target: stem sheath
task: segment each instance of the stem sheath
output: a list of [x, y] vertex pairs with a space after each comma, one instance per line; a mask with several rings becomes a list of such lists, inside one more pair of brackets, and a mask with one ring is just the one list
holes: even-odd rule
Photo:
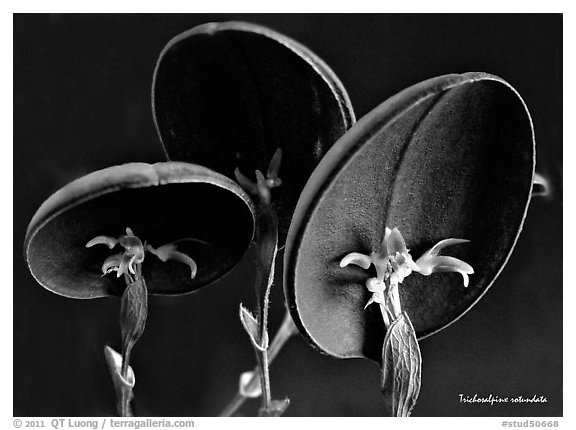
[[[273, 339], [267, 352], [268, 358], [268, 366], [270, 366], [278, 355], [284, 345], [293, 335], [297, 333], [297, 329], [287, 309], [285, 315], [280, 327]], [[221, 412], [220, 417], [232, 417], [248, 398], [238, 391], [223, 411]], [[257, 377], [261, 382], [260, 371], [260, 366], [257, 365], [252, 372], [254, 380]], [[251, 385], [254, 382], [250, 381], [247, 385]]]
[[[122, 352], [121, 377], [123, 381], [129, 381], [130, 357], [131, 352], [134, 346], [141, 336], [145, 328], [148, 310], [147, 296], [148, 296], [146, 284], [141, 271], [141, 265], [136, 265], [136, 274], [133, 276], [125, 276], [127, 286], [122, 296], [121, 303], [120, 320], [122, 343]], [[132, 416], [130, 404], [133, 398], [133, 380], [131, 384], [125, 383], [119, 385], [117, 389], [118, 405], [119, 414], [123, 417]]]

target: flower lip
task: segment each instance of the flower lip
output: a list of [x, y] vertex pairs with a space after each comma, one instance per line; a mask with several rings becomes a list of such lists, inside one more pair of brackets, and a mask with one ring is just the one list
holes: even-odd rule
[[[149, 258], [143, 268], [150, 294], [174, 295], [192, 292], [219, 279], [239, 261], [250, 244], [254, 229], [255, 209], [249, 196], [233, 181], [204, 167], [178, 162], [167, 162], [154, 164], [136, 163], [111, 167], [92, 173], [69, 184], [48, 199], [40, 208], [30, 223], [24, 246], [26, 260], [32, 274], [41, 285], [53, 292], [67, 297], [87, 299], [121, 294], [125, 283], [113, 276], [100, 276], [104, 261], [110, 256], [109, 248], [123, 249], [107, 238], [101, 237], [91, 244], [101, 243], [107, 245], [86, 249], [85, 245], [103, 233], [117, 234], [129, 226], [137, 233], [141, 232], [152, 245], [168, 244], [182, 237], [198, 239], [178, 242], [178, 251], [193, 255], [200, 269], [194, 279], [190, 279], [191, 270], [181, 263], [173, 262], [164, 263], [155, 257]], [[134, 245], [131, 239], [126, 239], [128, 247]], [[125, 262], [129, 271], [130, 260]]]
[[122, 246], [127, 250], [134, 250], [137, 252], [143, 249], [143, 245], [141, 240], [135, 236], [132, 230], [128, 226], [126, 229], [126, 234], [119, 238], [118, 243]]

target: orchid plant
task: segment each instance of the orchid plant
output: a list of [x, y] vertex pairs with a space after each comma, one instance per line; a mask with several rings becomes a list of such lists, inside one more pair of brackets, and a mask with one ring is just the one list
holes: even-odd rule
[[415, 262], [410, 254], [403, 237], [398, 228], [391, 229], [387, 227], [380, 249], [368, 255], [354, 252], [347, 255], [339, 262], [342, 268], [352, 264], [367, 270], [373, 264], [376, 270], [376, 277], [371, 277], [366, 280], [366, 287], [372, 294], [364, 309], [376, 302], [379, 306], [387, 332], [384, 342], [383, 365], [383, 391], [394, 416], [409, 416], [419, 394], [421, 374], [421, 357], [415, 331], [407, 314], [403, 313], [398, 290], [399, 286], [414, 271], [426, 276], [436, 272], [456, 272], [462, 274], [464, 287], [468, 286], [470, 274], [474, 273], [473, 268], [465, 262], [453, 257], [438, 255], [442, 249], [448, 246], [470, 242], [464, 239], [446, 239], [439, 242], [426, 252]]
[[[256, 220], [256, 231], [255, 240], [258, 256], [256, 267], [256, 280], [257, 312], [256, 317], [240, 303], [240, 318], [244, 328], [249, 336], [256, 355], [258, 366], [259, 385], [255, 382], [256, 372], [242, 374], [240, 378], [239, 391], [241, 398], [257, 397], [262, 396], [262, 403], [259, 416], [281, 416], [289, 405], [289, 399], [273, 400], [271, 394], [269, 371], [269, 354], [268, 319], [269, 297], [274, 278], [275, 261], [278, 249], [278, 217], [272, 201], [271, 190], [281, 185], [283, 181], [278, 177], [282, 158], [282, 151], [279, 147], [272, 157], [265, 177], [260, 170], [255, 170], [256, 182], [252, 181], [242, 174], [238, 168], [235, 169], [235, 175], [238, 182], [246, 191], [258, 199], [258, 212]], [[233, 411], [229, 406], [224, 412]]]
[[[254, 316], [244, 305], [240, 307], [241, 322], [249, 335], [257, 356], [258, 367], [240, 375], [238, 393], [220, 415], [231, 417], [247, 398], [262, 397], [261, 415], [281, 415], [288, 405], [287, 400], [273, 401], [270, 394], [268, 367], [282, 346], [297, 330], [287, 309], [282, 325], [269, 345], [267, 324], [269, 292], [272, 284], [277, 252], [284, 247], [295, 206], [310, 174], [331, 145], [355, 123], [355, 115], [345, 88], [331, 69], [312, 51], [286, 36], [254, 23], [232, 21], [202, 24], [173, 38], [162, 50], [154, 73], [153, 98], [154, 119], [166, 153], [170, 159], [203, 164], [237, 181], [245, 191], [253, 196], [258, 210], [255, 244], [257, 259], [255, 263], [257, 306]], [[282, 180], [278, 175], [283, 152], [277, 148], [282, 148], [286, 155]], [[272, 190], [281, 185], [283, 190], [273, 197]], [[247, 177], [255, 170], [255, 177]], [[228, 55], [234, 51], [241, 55]], [[262, 170], [267, 163], [268, 171]]]
[[[438, 181], [418, 180], [421, 173], [408, 170], [422, 158], [432, 153], [450, 153], [455, 159], [446, 158], [458, 167], [463, 155], [456, 151], [448, 152], [449, 145], [460, 146], [459, 139], [472, 147], [483, 139], [493, 139], [493, 134], [480, 135], [478, 139], [464, 139], [469, 136], [453, 124], [465, 124], [457, 115], [446, 123], [445, 116], [438, 114], [445, 106], [439, 97], [433, 104], [430, 101], [430, 93], [444, 94], [461, 85], [493, 85], [498, 79], [483, 74], [473, 76], [450, 76], [424, 83], [426, 91], [408, 93], [384, 104], [376, 111], [368, 115], [353, 132], [340, 137], [356, 121], [344, 88], [328, 68], [309, 51], [267, 30], [243, 23], [208, 24], [178, 37], [166, 45], [155, 71], [153, 104], [155, 109], [155, 120], [168, 155], [179, 160], [190, 156], [204, 165], [213, 163], [220, 168], [221, 158], [225, 175], [230, 176], [235, 165], [251, 165], [253, 155], [261, 164], [264, 154], [269, 155], [271, 144], [281, 146], [290, 154], [301, 154], [300, 148], [314, 142], [314, 157], [305, 160], [310, 171], [324, 157], [306, 186], [309, 190], [301, 193], [310, 173], [306, 169], [296, 169], [294, 164], [285, 169], [285, 187], [294, 194], [286, 207], [292, 210], [277, 214], [271, 190], [284, 184], [280, 177], [282, 150], [278, 148], [271, 157], [266, 174], [255, 169], [255, 180], [251, 180], [236, 167], [234, 176], [243, 189], [254, 197], [257, 207], [255, 240], [256, 260], [256, 285], [257, 307], [253, 313], [240, 303], [240, 321], [249, 336], [256, 357], [257, 367], [240, 375], [237, 395], [221, 415], [232, 416], [246, 398], [262, 398], [260, 416], [281, 416], [289, 405], [289, 399], [273, 400], [270, 386], [269, 365], [283, 345], [299, 329], [310, 342], [330, 346], [323, 349], [341, 358], [346, 355], [352, 356], [349, 350], [335, 352], [330, 342], [333, 339], [323, 336], [322, 329], [330, 324], [303, 324], [305, 318], [317, 318], [316, 309], [299, 315], [299, 307], [310, 306], [310, 299], [299, 302], [302, 289], [322, 289], [322, 300], [327, 297], [338, 303], [337, 300], [357, 299], [359, 295], [341, 294], [336, 299], [325, 293], [324, 284], [315, 286], [307, 277], [285, 276], [287, 290], [291, 290], [291, 312], [298, 324], [298, 329], [287, 311], [281, 327], [271, 343], [268, 334], [269, 299], [277, 254], [286, 229], [302, 232], [300, 235], [292, 234], [292, 249], [306, 246], [306, 251], [315, 251], [316, 242], [325, 254], [318, 258], [319, 252], [303, 253], [285, 260], [285, 272], [294, 271], [296, 258], [306, 260], [311, 254], [317, 258], [299, 271], [309, 273], [312, 266], [328, 268], [327, 271], [335, 267], [339, 276], [350, 264], [368, 270], [374, 265], [376, 275], [360, 278], [371, 295], [365, 304], [363, 295], [360, 296], [361, 303], [339, 308], [362, 314], [371, 305], [378, 304], [385, 329], [382, 349], [382, 390], [393, 416], [410, 416], [421, 389], [421, 353], [418, 345], [418, 337], [408, 314], [402, 307], [399, 286], [415, 272], [425, 277], [435, 273], [450, 272], [460, 274], [465, 289], [474, 273], [473, 265], [451, 256], [441, 255], [446, 248], [471, 242], [468, 239], [449, 238], [441, 240], [414, 261], [403, 236], [398, 228], [385, 227], [384, 236], [378, 248], [382, 224], [377, 224], [376, 230], [365, 234], [375, 240], [370, 254], [351, 252], [343, 257], [340, 246], [348, 246], [349, 242], [329, 243], [332, 231], [344, 231], [338, 228], [341, 214], [347, 211], [346, 203], [325, 205], [330, 210], [322, 211], [317, 208], [331, 199], [332, 202], [344, 202], [356, 190], [360, 196], [355, 202], [369, 202], [350, 215], [350, 225], [355, 214], [381, 215], [381, 203], [365, 193], [391, 195], [381, 199], [386, 202], [394, 201], [396, 209], [387, 208], [388, 211], [396, 210], [404, 221], [403, 205], [408, 204], [401, 198], [393, 200], [394, 187], [388, 185], [401, 173], [416, 180], [405, 182], [418, 192], [403, 194], [431, 200], [437, 195], [449, 200], [453, 197], [447, 192], [457, 193], [453, 190], [443, 191], [442, 187], [445, 183], [453, 183], [446, 179], [453, 174], [451, 169], [442, 169], [448, 172], [446, 178], [438, 176]], [[209, 96], [203, 102], [221, 113], [221, 103], [233, 103], [226, 99], [222, 102], [205, 88], [223, 88], [222, 82], [212, 80], [212, 76], [218, 76], [232, 88], [236, 81], [244, 79], [251, 84], [240, 88], [278, 88], [283, 97], [275, 97], [274, 101], [292, 96], [303, 107], [300, 117], [298, 111], [289, 110], [288, 115], [282, 116], [283, 103], [271, 107], [264, 103], [244, 103], [249, 97], [237, 97], [242, 102], [241, 109], [231, 109], [232, 124], [254, 125], [254, 129], [242, 134], [232, 126], [221, 127], [229, 118], [226, 115], [215, 116], [214, 122], [204, 120], [211, 115], [204, 115], [204, 110], [195, 121], [190, 113], [196, 113], [199, 94], [186, 94], [179, 84], [191, 80], [188, 67], [178, 68], [187, 62], [179, 57], [186, 49], [171, 49], [193, 35], [210, 35], [207, 40], [221, 32], [228, 38], [257, 35], [282, 42], [266, 55], [254, 55], [254, 58], [264, 58], [275, 66], [277, 62], [283, 69], [292, 71], [284, 74], [294, 80], [294, 89], [305, 86], [300, 83], [309, 81], [319, 84], [311, 86], [314, 97], [311, 102], [288, 85], [277, 85], [275, 80], [268, 82], [268, 75], [274, 75], [265, 68], [268, 72], [260, 74], [257, 62], [250, 69], [254, 72], [240, 78], [234, 73], [203, 73], [195, 77], [202, 85], [192, 85], [186, 90], [201, 88]], [[119, 237], [100, 235], [86, 242], [88, 236], [80, 242], [86, 249], [104, 244], [109, 250], [120, 249], [122, 250], [105, 258], [100, 269], [102, 277], [110, 275], [123, 279], [126, 285], [121, 298], [120, 324], [122, 333], [122, 352], [119, 354], [107, 345], [105, 353], [118, 398], [118, 409], [121, 416], [132, 416], [130, 403], [133, 397], [134, 372], [130, 366], [130, 353], [145, 329], [148, 314], [148, 291], [142, 270], [146, 259], [150, 254], [162, 262], [173, 260], [188, 266], [190, 279], [194, 279], [198, 271], [196, 260], [178, 250], [178, 244], [187, 238], [154, 247], [136, 235], [130, 227]], [[275, 129], [290, 124], [278, 133], [279, 142], [260, 142], [257, 151], [251, 146], [254, 135], [260, 132], [260, 123], [248, 124], [253, 117], [266, 118], [263, 129]], [[415, 133], [439, 132], [431, 119], [429, 128], [422, 118], [435, 119], [436, 114], [450, 132], [430, 142]], [[285, 46], [292, 46], [294, 53], [300, 53], [290, 61], [294, 61], [293, 70], [273, 56], [272, 52], [284, 55]], [[314, 75], [314, 80], [305, 73], [303, 81], [297, 80], [300, 62], [306, 60], [318, 76]], [[404, 127], [397, 127], [402, 133], [410, 129], [411, 135], [401, 140], [385, 127], [396, 120]], [[224, 143], [213, 145], [215, 139], [210, 129], [218, 126], [227, 132], [222, 134]], [[451, 114], [483, 103], [450, 105], [446, 112]], [[338, 124], [332, 127], [320, 112], [338, 112]], [[300, 137], [291, 140], [295, 130], [310, 128], [311, 142]], [[507, 165], [487, 165], [497, 178], [499, 173], [514, 170]], [[206, 148], [196, 143], [190, 149], [186, 143], [199, 136], [206, 136]], [[415, 212], [412, 215], [415, 224], [424, 216], [429, 216], [428, 211]], [[327, 213], [334, 225], [329, 231], [322, 228]], [[195, 53], [196, 57], [221, 52], [211, 48]], [[472, 167], [465, 178], [484, 178]], [[430, 102], [426, 115], [417, 110], [417, 115], [411, 112]], [[331, 284], [332, 278], [315, 276], [319, 283]], [[330, 145], [340, 138], [337, 149], [324, 155]], [[505, 190], [517, 191], [507, 182], [498, 183]], [[248, 111], [247, 119], [237, 120], [236, 114]], [[319, 107], [319, 100], [330, 99], [331, 105]], [[366, 153], [362, 157], [353, 158], [363, 145]], [[296, 222], [291, 221], [294, 206], [302, 206], [304, 209], [294, 212]], [[463, 99], [475, 94], [453, 91]], [[506, 121], [519, 127], [524, 116], [518, 115], [518, 122]], [[301, 242], [303, 237], [311, 237], [316, 234], [315, 240], [308, 240], [303, 246]], [[526, 172], [534, 166], [521, 159]], [[370, 187], [355, 184], [362, 181], [363, 174]], [[324, 133], [317, 132], [319, 122], [327, 130]], [[239, 143], [232, 142], [227, 133], [238, 137]], [[521, 202], [517, 205], [524, 215], [526, 205]], [[314, 225], [310, 220], [314, 217], [324, 219]], [[424, 186], [436, 186], [431, 194]], [[482, 269], [476, 261], [472, 261], [479, 273]], [[364, 333], [352, 332], [364, 341]], [[426, 141], [425, 151], [416, 146]], [[484, 160], [480, 149], [476, 153], [479, 160]], [[486, 159], [504, 160], [505, 157], [486, 157]], [[338, 318], [347, 324], [354, 319]], [[477, 237], [468, 236], [467, 232], [461, 235], [472, 238], [476, 244]], [[263, 116], [262, 112], [274, 112], [274, 115]], [[320, 98], [321, 91], [326, 91], [327, 97]], [[338, 176], [349, 175], [338, 183]], [[527, 139], [508, 139], [511, 143]], [[227, 65], [223, 70], [238, 70]], [[540, 178], [540, 184], [545, 188], [545, 179]], [[386, 147], [375, 150], [369, 145]], [[343, 287], [357, 287], [350, 282]], [[209, 56], [206, 65], [214, 63]], [[380, 157], [375, 164], [372, 157]], [[364, 295], [362, 283], [358, 287]], [[382, 181], [371, 181], [375, 176]], [[317, 330], [313, 335], [306, 330]], [[484, 92], [478, 92], [478, 101]], [[383, 179], [379, 175], [391, 174]], [[285, 95], [280, 90], [287, 87]], [[455, 195], [460, 199], [465, 193]], [[342, 343], [337, 337], [334, 343]], [[478, 145], [483, 150], [488, 146]], [[468, 165], [478, 164], [473, 160]], [[307, 225], [314, 226], [306, 231]], [[179, 61], [172, 61], [171, 58], [177, 58]], [[323, 84], [330, 83], [325, 89]], [[473, 117], [474, 111], [467, 116]], [[387, 219], [394, 219], [390, 214]]]
[[[143, 334], [148, 316], [148, 294], [171, 295], [190, 293], [221, 277], [239, 261], [252, 239], [255, 214], [251, 199], [235, 182], [204, 167], [186, 163], [166, 162], [157, 164], [133, 163], [108, 167], [79, 178], [65, 186], [48, 198], [38, 210], [30, 223], [25, 243], [25, 254], [31, 272], [42, 286], [66, 297], [88, 299], [113, 296], [120, 298], [121, 353], [108, 346], [103, 349], [116, 394], [118, 414], [131, 417], [135, 373], [130, 366], [130, 356], [134, 346]], [[209, 192], [214, 206], [207, 206], [200, 214], [190, 202]], [[155, 242], [169, 242], [157, 247], [148, 243], [126, 224], [135, 226]], [[119, 236], [102, 235], [101, 233], [125, 229], [125, 233]], [[161, 220], [156, 210], [141, 210], [141, 205], [148, 209], [154, 205], [163, 209]], [[225, 222], [229, 212], [235, 213], [234, 222]], [[170, 220], [172, 229], [166, 227], [165, 220]], [[231, 244], [224, 247], [224, 240], [231, 240]], [[181, 245], [187, 253], [179, 251]]]
[[174, 260], [189, 266], [193, 279], [197, 272], [197, 266], [194, 260], [186, 254], [177, 251], [177, 241], [154, 248], [135, 235], [131, 228], [127, 227], [126, 234], [116, 238], [109, 236], [98, 236], [86, 243], [86, 248], [90, 248], [96, 245], [105, 245], [111, 250], [119, 245], [125, 250], [105, 259], [101, 268], [103, 276], [116, 272], [117, 277], [125, 276], [126, 288], [122, 295], [121, 303], [120, 320], [122, 339], [122, 352], [120, 358], [111, 347], [107, 346], [105, 350], [107, 361], [118, 397], [118, 409], [121, 416], [132, 416], [130, 404], [133, 397], [134, 371], [129, 367], [130, 355], [132, 349], [141, 336], [145, 328], [148, 310], [147, 298], [148, 292], [142, 272], [142, 266], [147, 251], [163, 262]]

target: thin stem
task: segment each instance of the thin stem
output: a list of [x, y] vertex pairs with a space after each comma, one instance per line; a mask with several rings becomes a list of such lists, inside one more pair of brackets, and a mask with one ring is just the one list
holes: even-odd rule
[[[293, 322], [291, 316], [287, 310], [281, 325], [273, 339], [267, 352], [268, 360], [268, 367], [270, 366], [285, 344], [293, 335], [297, 333], [297, 329]], [[248, 398], [237, 392], [220, 415], [220, 417], [229, 417], [235, 414], [237, 410], [241, 407]], [[254, 378], [260, 378], [260, 366], [256, 366], [252, 372]], [[250, 380], [247, 385], [251, 384]]]
[[261, 382], [262, 394], [262, 411], [267, 411], [270, 409], [271, 399], [267, 349], [268, 349], [268, 338], [267, 327], [270, 290], [274, 280], [274, 270], [278, 239], [278, 220], [276, 212], [273, 206], [263, 199], [260, 200], [260, 212], [257, 218], [256, 227], [256, 242], [258, 255], [255, 280], [258, 309], [257, 318], [259, 333], [259, 338], [260, 348], [253, 348], [255, 349]]
[[257, 351], [260, 379], [262, 390], [262, 401], [261, 414], [266, 411], [270, 409], [271, 399], [271, 393], [269, 373], [269, 363], [266, 349], [263, 351]]
[[381, 304], [379, 306], [383, 319], [386, 329], [388, 329], [390, 325], [390, 320], [387, 309], [386, 309], [385, 305]]
[[128, 376], [128, 372], [130, 357], [131, 349], [133, 348], [127, 346], [122, 348], [122, 362], [121, 375], [123, 379], [127, 380]]
[[131, 373], [131, 369], [129, 368], [128, 378], [121, 377], [122, 355], [114, 350], [110, 346], [106, 346], [104, 350], [106, 361], [108, 365], [116, 393], [117, 401], [117, 409], [119, 416], [133, 416], [130, 406], [130, 402], [132, 398], [132, 390], [134, 383], [133, 373]]
[[272, 342], [268, 351], [268, 355], [270, 364], [278, 354], [288, 339], [298, 331], [288, 311], [286, 311], [283, 321]]
[[267, 330], [269, 301], [270, 290], [274, 280], [275, 259], [278, 251], [278, 218], [271, 200], [271, 189], [279, 186], [282, 182], [278, 176], [282, 155], [282, 150], [278, 148], [270, 161], [266, 178], [259, 169], [255, 171], [256, 177], [256, 183], [252, 182], [241, 173], [237, 167], [235, 171], [235, 176], [240, 185], [249, 192], [258, 196], [258, 214], [256, 220], [256, 228], [255, 241], [257, 249], [256, 276], [255, 280], [257, 301], [257, 334], [248, 330], [251, 337], [257, 359], [262, 395], [262, 405], [259, 416], [272, 416], [282, 412], [277, 407], [273, 408], [269, 377], [268, 336]]
[[131, 417], [133, 416], [132, 409], [130, 405], [131, 400], [132, 396], [132, 391], [124, 390], [123, 390], [121, 394], [120, 405], [120, 413], [121, 417]]
[[237, 392], [236, 394], [225, 408], [221, 413], [219, 416], [222, 417], [230, 417], [235, 414], [238, 409], [243, 405], [246, 399], [245, 395], [244, 397], [240, 392]]

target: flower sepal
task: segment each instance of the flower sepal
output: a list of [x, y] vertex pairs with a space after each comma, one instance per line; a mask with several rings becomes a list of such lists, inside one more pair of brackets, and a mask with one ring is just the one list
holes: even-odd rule
[[427, 276], [433, 273], [440, 272], [456, 272], [461, 274], [463, 278], [464, 287], [468, 287], [469, 283], [469, 275], [474, 273], [472, 266], [465, 262], [456, 258], [447, 256], [439, 256], [439, 252], [445, 247], [457, 244], [466, 243], [470, 241], [463, 239], [457, 239], [451, 238], [440, 241], [432, 248], [424, 253], [416, 262], [419, 269], [417, 271], [421, 274]]
[[237, 181], [246, 192], [259, 197], [261, 203], [268, 206], [271, 202], [271, 189], [278, 187], [282, 184], [282, 180], [278, 176], [279, 171], [282, 158], [282, 151], [279, 147], [275, 152], [270, 161], [267, 172], [266, 178], [260, 170], [255, 170], [256, 182], [252, 181], [242, 174], [237, 167], [234, 172]]
[[465, 288], [469, 283], [469, 275], [474, 273], [473, 268], [463, 261], [453, 257], [438, 255], [442, 249], [448, 246], [470, 242], [468, 240], [449, 238], [441, 241], [427, 251], [415, 262], [410, 254], [403, 237], [398, 228], [386, 228], [384, 237], [380, 248], [369, 255], [353, 252], [346, 255], [340, 262], [340, 267], [345, 267], [351, 264], [356, 265], [366, 270], [373, 264], [376, 270], [376, 277], [366, 279], [366, 287], [372, 294], [364, 309], [373, 303], [379, 303], [386, 328], [390, 327], [390, 322], [398, 318], [402, 312], [398, 289], [398, 285], [402, 283], [406, 277], [416, 272], [426, 276], [436, 272], [459, 272], [463, 277]]

